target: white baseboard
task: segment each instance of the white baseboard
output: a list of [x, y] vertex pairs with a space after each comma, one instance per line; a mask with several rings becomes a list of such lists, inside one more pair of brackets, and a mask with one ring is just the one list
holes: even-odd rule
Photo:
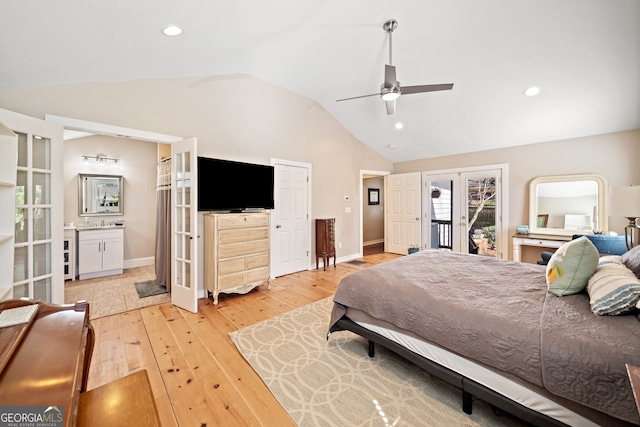
[[363, 242], [363, 246], [373, 245], [376, 244], [383, 243], [384, 241], [384, 239], [376, 239], [378, 240], [373, 240], [365, 242]]
[[126, 269], [138, 267], [152, 266], [155, 262], [155, 257], [148, 257], [144, 258], [140, 258], [134, 259], [124, 260], [124, 268]]
[[[360, 258], [364, 255], [360, 254], [351, 254], [346, 256], [340, 257], [336, 259], [336, 264], [339, 263], [346, 262], [355, 259]], [[324, 268], [324, 260], [320, 258], [318, 266], [318, 269], [323, 268]], [[328, 267], [333, 265], [333, 258], [330, 258], [328, 263], [327, 266]], [[312, 270], [314, 269], [313, 267]]]

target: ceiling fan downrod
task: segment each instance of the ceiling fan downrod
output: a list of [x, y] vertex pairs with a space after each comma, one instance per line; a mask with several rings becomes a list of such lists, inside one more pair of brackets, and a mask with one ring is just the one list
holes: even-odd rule
[[398, 22], [394, 19], [390, 19], [383, 24], [383, 30], [389, 34], [389, 65], [392, 65], [392, 35], [393, 31], [397, 28]]

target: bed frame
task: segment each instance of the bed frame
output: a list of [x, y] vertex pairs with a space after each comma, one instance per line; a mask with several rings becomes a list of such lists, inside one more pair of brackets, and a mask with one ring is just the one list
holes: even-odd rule
[[334, 331], [343, 330], [348, 330], [368, 340], [368, 357], [374, 357], [376, 343], [390, 350], [436, 377], [462, 390], [462, 408], [465, 413], [471, 414], [473, 397], [484, 401], [493, 407], [498, 408], [515, 416], [526, 422], [539, 426], [566, 426], [566, 424], [524, 406], [460, 374], [437, 363], [414, 353], [401, 345], [359, 325], [344, 315], [336, 324], [333, 329]]

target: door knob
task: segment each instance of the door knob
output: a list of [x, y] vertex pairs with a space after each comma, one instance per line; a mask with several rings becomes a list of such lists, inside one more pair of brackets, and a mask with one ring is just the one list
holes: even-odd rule
[[416, 220], [418, 221], [421, 219], [418, 217], [416, 217]]
[[278, 228], [281, 228], [281, 225], [277, 225], [274, 227]]

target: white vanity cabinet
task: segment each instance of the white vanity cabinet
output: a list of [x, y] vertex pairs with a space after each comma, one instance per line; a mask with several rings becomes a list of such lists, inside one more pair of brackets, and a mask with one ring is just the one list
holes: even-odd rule
[[91, 229], [78, 231], [78, 243], [77, 247], [78, 257], [78, 271], [80, 280], [111, 275], [122, 274], [124, 262], [124, 228], [114, 228], [112, 229]]

